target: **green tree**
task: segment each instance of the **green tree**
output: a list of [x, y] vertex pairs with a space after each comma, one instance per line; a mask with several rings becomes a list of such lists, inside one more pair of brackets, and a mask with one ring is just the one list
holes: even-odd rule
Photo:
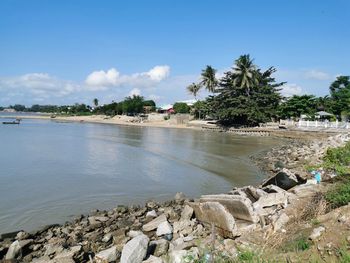
[[190, 111], [190, 107], [185, 103], [181, 102], [177, 102], [173, 105], [173, 109], [174, 109], [176, 113], [182, 113], [180, 114], [189, 113]]
[[[200, 84], [206, 88], [206, 90], [212, 93], [214, 93], [216, 88], [218, 84], [218, 82], [215, 75], [216, 74], [216, 70], [212, 67], [208, 65], [207, 65], [205, 69], [203, 70], [202, 71], [201, 76], [201, 80]], [[197, 94], [198, 90], [196, 93]]]
[[199, 84], [193, 83], [191, 84], [187, 87], [188, 92], [194, 96], [196, 100], [196, 98], [198, 93], [201, 87]]
[[292, 118], [298, 118], [303, 114], [311, 116], [313, 116], [317, 110], [317, 106], [318, 102], [316, 97], [313, 95], [305, 95], [297, 96], [299, 95], [294, 95], [286, 100], [286, 101], [280, 104], [278, 108], [278, 113], [279, 117], [283, 119]]
[[285, 83], [276, 83], [272, 75], [276, 70], [272, 67], [265, 71], [261, 71], [253, 62], [248, 55], [244, 55], [235, 61], [235, 64], [231, 71], [226, 72], [220, 81], [216, 93], [217, 95], [212, 98], [210, 105], [216, 118], [224, 125], [230, 125], [234, 124], [241, 125], [256, 125], [260, 123], [269, 121], [276, 116], [276, 109], [281, 99], [279, 92], [279, 87]]
[[99, 103], [98, 99], [96, 98], [94, 98], [93, 101], [94, 106], [97, 107]]
[[142, 96], [134, 95], [131, 97], [126, 97], [122, 104], [123, 113], [125, 114], [132, 115], [143, 112], [144, 99]]
[[233, 75], [233, 85], [238, 88], [244, 89], [246, 93], [247, 96], [250, 96], [250, 89], [258, 85], [258, 78], [257, 73], [258, 73], [256, 65], [253, 63], [253, 59], [250, 58], [250, 55], [246, 54], [248, 55], [243, 55], [238, 58], [235, 62], [235, 65], [232, 73]]
[[338, 116], [339, 117], [340, 116], [342, 112], [349, 112], [350, 110], [350, 76], [340, 76], [331, 84], [330, 88], [330, 92], [332, 101], [331, 106], [332, 113]]

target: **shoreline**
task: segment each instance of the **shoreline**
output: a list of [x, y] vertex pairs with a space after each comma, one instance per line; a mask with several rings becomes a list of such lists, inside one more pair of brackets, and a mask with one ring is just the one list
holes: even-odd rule
[[[61, 262], [53, 261], [63, 253], [68, 253], [73, 262], [89, 262], [90, 257], [94, 257], [98, 263], [99, 252], [107, 250], [113, 243], [113, 254], [119, 257], [127, 243], [138, 236], [147, 236], [148, 240], [158, 241], [163, 239], [167, 241], [168, 247], [166, 252], [152, 253], [155, 258], [170, 254], [176, 251], [187, 251], [192, 253], [192, 248], [197, 246], [191, 241], [197, 240], [192, 233], [198, 233], [201, 238], [206, 239], [210, 238], [211, 229], [198, 218], [196, 209], [192, 205], [196, 200], [185, 198], [180, 192], [174, 199], [160, 203], [153, 201], [146, 202], [145, 206], [125, 206], [121, 205], [113, 209], [102, 211], [96, 210], [86, 215], [82, 215], [67, 223], [60, 225], [48, 225], [29, 233], [20, 230], [12, 233], [0, 233], [0, 258], [5, 255], [3, 248], [5, 247], [6, 255], [14, 241], [26, 241], [21, 249], [30, 247], [31, 252], [23, 262], [30, 262], [36, 258], [44, 260], [36, 262]], [[286, 165], [285, 168], [294, 173], [300, 173], [300, 159], [310, 154], [310, 145], [319, 144], [324, 144], [318, 154], [312, 157], [316, 160], [323, 154], [327, 145], [332, 145], [332, 139], [319, 138], [315, 134], [312, 141], [308, 138], [289, 140], [281, 145], [259, 153], [251, 157], [261, 170], [265, 172], [268, 178], [279, 170], [275, 168], [276, 162], [283, 160]], [[157, 227], [151, 230], [145, 230], [144, 226], [163, 216], [164, 215], [162, 223], [169, 222], [172, 229], [170, 241], [163, 236], [160, 240], [154, 231], [158, 229], [160, 222], [157, 222]], [[192, 211], [191, 216], [186, 218], [187, 225], [182, 230], [177, 224], [183, 220], [182, 216], [185, 210]], [[52, 238], [58, 238], [59, 242], [54, 242], [53, 254], [46, 254]], [[76, 237], [77, 233], [75, 229], [81, 229], [77, 232], [82, 233], [88, 242], [85, 246], [80, 239]], [[247, 191], [245, 186], [232, 191]], [[224, 236], [228, 240], [235, 240], [232, 235]], [[175, 243], [179, 238], [183, 238], [181, 244]], [[281, 214], [277, 214], [276, 223], [281, 218]], [[255, 231], [259, 231], [256, 223], [253, 223]], [[50, 117], [40, 117], [33, 119], [50, 119]], [[102, 122], [106, 124], [121, 124], [114, 122]], [[173, 250], [170, 245], [181, 246]], [[79, 118], [68, 121], [80, 122]], [[251, 234], [249, 229], [242, 228], [243, 232], [247, 231]], [[112, 239], [107, 237], [112, 232]], [[91, 248], [95, 243], [98, 248]], [[296, 158], [293, 150], [298, 152]], [[257, 185], [254, 189], [262, 189]], [[146, 216], [150, 213], [154, 216]], [[299, 153], [300, 148], [304, 151]], [[192, 213], [197, 214], [194, 218]], [[91, 123], [101, 123], [92, 121]], [[115, 223], [118, 227], [113, 227]], [[92, 233], [93, 239], [90, 239]], [[265, 163], [265, 167], [261, 166]], [[316, 188], [316, 185], [311, 187]]]

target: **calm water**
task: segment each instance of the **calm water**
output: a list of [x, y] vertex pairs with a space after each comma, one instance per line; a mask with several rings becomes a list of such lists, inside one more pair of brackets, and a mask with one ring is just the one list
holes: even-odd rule
[[249, 155], [268, 148], [279, 143], [275, 138], [264, 138], [242, 137], [227, 134], [175, 129], [136, 127], [79, 123], [63, 123], [41, 120], [25, 120], [19, 125], [0, 125], [0, 233], [19, 229], [32, 230], [45, 224], [54, 223], [61, 223], [80, 213], [87, 213], [94, 208], [105, 209], [114, 207], [118, 204], [141, 204], [150, 199], [164, 200], [172, 198], [176, 192], [182, 191], [189, 196], [197, 197], [202, 194], [226, 192], [233, 187], [260, 182], [263, 175], [248, 159]]

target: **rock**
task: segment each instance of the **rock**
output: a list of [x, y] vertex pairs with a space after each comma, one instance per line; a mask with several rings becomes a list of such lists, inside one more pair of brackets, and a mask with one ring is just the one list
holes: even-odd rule
[[259, 217], [258, 216], [255, 212], [253, 208], [251, 200], [245, 197], [237, 195], [219, 194], [217, 195], [204, 195], [200, 198], [200, 202], [217, 202], [224, 206], [234, 218], [244, 220], [255, 223], [259, 221]]
[[132, 230], [128, 232], [128, 236], [132, 238], [133, 238], [139, 235], [142, 235], [144, 233], [141, 231], [136, 231]]
[[142, 229], [147, 232], [157, 229], [158, 226], [162, 223], [166, 221], [167, 221], [167, 219], [166, 215], [162, 214], [163, 215], [159, 216], [148, 223], [144, 225], [143, 225]]
[[28, 235], [30, 234], [24, 231], [21, 231], [17, 233], [16, 238], [17, 240], [21, 240], [28, 239], [30, 235]]
[[272, 223], [274, 231], [278, 231], [283, 228], [283, 226], [291, 219], [284, 213], [283, 213]]
[[184, 201], [186, 197], [182, 192], [177, 192], [175, 195], [174, 200], [175, 198], [175, 201], [179, 202], [180, 201]]
[[157, 214], [155, 210], [152, 210], [148, 212], [147, 211], [146, 218], [153, 218], [157, 217]]
[[0, 236], [0, 240], [8, 239], [12, 239], [16, 237], [16, 235], [20, 232], [22, 232], [22, 230], [17, 231], [11, 232], [1, 234]]
[[185, 205], [182, 211], [181, 216], [181, 220], [190, 220], [193, 214], [193, 208], [188, 205]]
[[111, 233], [107, 233], [107, 235], [106, 233], [102, 239], [103, 242], [108, 243], [112, 238], [112, 234]]
[[170, 261], [168, 262], [175, 263], [180, 263], [184, 262], [184, 259], [187, 254], [187, 251], [185, 250], [173, 250], [169, 255]]
[[285, 190], [281, 188], [276, 185], [271, 185], [273, 184], [269, 185], [268, 185], [263, 188], [264, 191], [268, 193], [282, 193], [286, 192]]
[[285, 208], [286, 207], [288, 202], [288, 198], [287, 193], [281, 192], [279, 193], [270, 193], [261, 197], [260, 199], [253, 204], [254, 209], [256, 209], [268, 207], [281, 204], [282, 206], [283, 204]]
[[82, 247], [79, 245], [77, 246], [72, 247], [68, 250], [66, 250], [56, 255], [54, 259], [53, 258], [53, 262], [58, 263], [62, 263], [75, 262], [74, 259], [75, 256], [80, 252]]
[[146, 207], [152, 209], [157, 207], [157, 203], [153, 201], [149, 201], [146, 203]]
[[158, 239], [160, 240], [152, 241], [150, 243], [150, 247], [153, 251], [154, 249], [153, 255], [157, 256], [158, 257], [165, 255], [168, 251], [169, 247], [169, 242], [167, 240], [163, 239]]
[[213, 224], [221, 232], [222, 236], [228, 236], [232, 237], [237, 235], [237, 227], [234, 218], [227, 208], [218, 202], [207, 202], [203, 203], [189, 203], [194, 210], [195, 215], [198, 220], [202, 222], [206, 223], [210, 225]]
[[158, 227], [156, 233], [157, 236], [163, 236], [161, 235], [171, 234], [173, 232], [173, 228], [172, 227], [169, 223], [168, 221], [164, 221], [166, 222], [162, 222]]
[[120, 263], [138, 263], [142, 262], [146, 255], [149, 241], [149, 239], [146, 235], [142, 234], [142, 235], [137, 236], [128, 242], [124, 247], [122, 251], [121, 259]]
[[143, 263], [163, 263], [163, 260], [161, 258], [157, 257], [151, 255], [148, 259], [143, 261]]
[[305, 183], [306, 180], [304, 180], [293, 173], [289, 170], [285, 168], [283, 168], [282, 171], [279, 172], [274, 176], [262, 184], [262, 188], [263, 187], [273, 184], [271, 185], [276, 185], [285, 190], [287, 190], [299, 184], [301, 184]]
[[309, 235], [309, 239], [313, 241], [319, 238], [326, 229], [324, 228], [326, 227], [321, 226], [320, 227], [313, 229], [313, 230], [310, 236]]
[[23, 240], [17, 241], [19, 240], [14, 241], [10, 246], [6, 254], [5, 259], [8, 260], [12, 260], [18, 257], [19, 256], [24, 256], [22, 252], [25, 249], [34, 242], [33, 241], [32, 239], [26, 239], [28, 240]]
[[18, 240], [17, 240], [13, 242], [10, 246], [6, 254], [5, 259], [8, 260], [12, 260], [17, 258], [21, 253], [21, 247]]
[[95, 255], [95, 259], [96, 263], [105, 263], [112, 262], [117, 260], [118, 254], [117, 247], [115, 246], [112, 247], [105, 250], [101, 251]]
[[190, 227], [191, 229], [194, 224], [191, 220], [179, 220], [181, 221], [174, 222], [173, 227], [174, 234], [175, 233], [181, 232], [185, 229], [189, 227]]

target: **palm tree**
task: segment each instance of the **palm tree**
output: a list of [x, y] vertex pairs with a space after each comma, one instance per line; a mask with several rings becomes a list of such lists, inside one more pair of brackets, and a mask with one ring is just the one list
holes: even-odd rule
[[202, 69], [201, 77], [202, 79], [200, 84], [204, 86], [209, 92], [215, 92], [215, 90], [218, 84], [218, 82], [215, 76], [216, 72], [216, 70], [212, 67], [208, 65], [207, 65], [205, 69], [203, 71]]
[[234, 77], [233, 82], [234, 86], [245, 89], [248, 97], [250, 95], [250, 91], [252, 87], [258, 85], [259, 80], [258, 79], [257, 73], [257, 69], [249, 55], [242, 55], [235, 61], [235, 65], [233, 69], [234, 71]]
[[193, 83], [187, 87], [187, 91], [188, 90], [190, 94], [192, 94], [195, 98], [196, 100], [196, 97], [201, 87], [199, 84]]
[[99, 102], [97, 98], [94, 98], [93, 101], [93, 105], [94, 103], [95, 107], [97, 107]]

